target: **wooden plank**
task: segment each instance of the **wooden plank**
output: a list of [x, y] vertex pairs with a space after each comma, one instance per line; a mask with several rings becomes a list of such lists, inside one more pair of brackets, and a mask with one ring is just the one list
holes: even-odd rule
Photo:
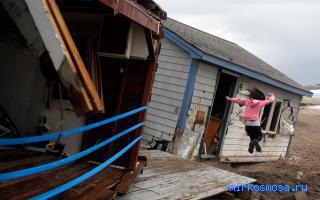
[[173, 141], [174, 134], [171, 134], [163, 132], [161, 136], [161, 139], [164, 140], [169, 141]]
[[219, 160], [222, 162], [227, 162], [231, 163], [229, 162], [239, 163], [244, 162], [242, 163], [255, 162], [263, 162], [279, 160], [281, 158], [279, 157], [259, 157], [257, 156], [253, 157], [249, 157], [241, 156], [243, 157], [235, 156], [233, 157], [223, 157]]
[[134, 183], [137, 177], [140, 173], [142, 173], [143, 168], [146, 166], [147, 162], [148, 161], [139, 161], [137, 164], [136, 169], [135, 167], [134, 171], [130, 171], [126, 173], [125, 174], [122, 178], [117, 186], [116, 185], [115, 191], [120, 194], [125, 194], [130, 190]]
[[[265, 146], [266, 147], [285, 147], [287, 146], [289, 141], [287, 140], [281, 140], [279, 141], [273, 140], [270, 138], [265, 141], [261, 141], [261, 145]], [[250, 140], [248, 136], [245, 138], [229, 138], [225, 139], [224, 144], [227, 145], [242, 145], [244, 146], [249, 144]]]
[[[159, 139], [161, 139], [162, 135], [163, 132], [152, 128], [146, 127], [145, 126], [143, 130], [144, 134], [143, 135], [147, 134], [151, 136], [153, 136]], [[152, 138], [153, 140], [153, 137]]]
[[218, 194], [227, 190], [227, 186], [232, 183], [246, 184], [254, 182], [256, 180], [245, 177], [200, 163], [187, 160], [164, 152], [148, 150], [150, 151], [141, 151], [141, 154], [147, 156], [148, 160], [148, 164], [144, 171], [144, 173], [138, 177], [137, 181], [129, 192], [124, 196], [119, 197], [120, 200], [149, 199], [200, 199], [212, 196]]
[[[31, 198], [58, 186], [67, 182], [75, 178], [92, 168], [90, 165], [77, 163], [78, 164], [73, 164], [61, 167], [38, 175], [32, 176], [32, 178], [21, 179], [13, 184], [0, 184], [0, 196], [4, 199], [27, 199]], [[21, 188], [21, 190], [17, 191], [17, 188]]]
[[173, 63], [186, 65], [190, 65], [191, 63], [191, 59], [181, 58], [174, 57], [161, 55], [160, 57], [159, 55], [159, 61]]
[[[159, 45], [156, 48], [155, 54], [156, 54], [155, 60], [150, 61], [146, 77], [145, 88], [144, 86], [144, 91], [141, 103], [142, 106], [147, 106], [150, 99], [151, 92], [152, 88], [152, 83], [154, 82], [154, 78], [157, 64], [157, 59], [159, 55], [161, 44], [157, 44]], [[130, 154], [128, 168], [131, 171], [135, 169], [139, 152], [139, 144], [141, 141], [138, 142], [132, 149]], [[139, 122], [141, 122], [145, 121], [147, 111], [144, 111], [139, 113]], [[141, 136], [143, 128], [144, 127], [142, 127], [135, 131], [134, 139], [140, 136]]]
[[174, 99], [167, 97], [161, 96], [156, 94], [152, 94], [151, 99], [151, 101], [153, 101], [161, 103], [168, 105], [170, 105], [175, 106], [180, 108], [182, 104], [182, 101]]
[[186, 79], [182, 79], [175, 77], [171, 77], [165, 76], [158, 74], [155, 77], [155, 81], [158, 81], [172, 84], [182, 86], [184, 86], [185, 88], [187, 81]]
[[145, 123], [145, 127], [153, 128], [154, 129], [164, 132], [168, 133], [172, 133], [172, 135], [175, 131], [175, 128], [172, 128], [168, 126], [156, 123], [150, 121], [146, 121]]
[[149, 55], [149, 59], [154, 61], [155, 59], [156, 61], [156, 54], [153, 42], [152, 34], [151, 30], [150, 30], [146, 28], [144, 30], [147, 43]]
[[[249, 142], [244, 144], [238, 145], [231, 144], [233, 145], [224, 144], [223, 147], [223, 151], [248, 151]], [[262, 144], [260, 145], [261, 147], [263, 152], [283, 152], [287, 150], [287, 146], [266, 146]]]
[[173, 85], [168, 83], [158, 82], [160, 81], [155, 81], [153, 85], [154, 88], [156, 88], [169, 91], [177, 93], [184, 94], [185, 90], [185, 87], [181, 86]]
[[186, 52], [179, 50], [166, 49], [165, 47], [161, 49], [160, 55], [167, 56], [173, 56], [179, 58], [190, 58], [189, 54], [186, 53]]
[[[79, 115], [89, 112], [93, 110], [93, 106], [90, 101], [88, 94], [84, 87], [82, 82], [79, 79], [78, 74], [73, 61], [68, 51], [65, 43], [60, 33], [57, 25], [52, 15], [48, 10], [48, 6], [46, 1], [26, 1], [31, 12], [34, 18], [39, 30], [50, 56], [55, 68], [58, 72], [60, 78], [62, 82], [70, 94], [70, 96], [74, 99], [73, 103], [77, 113]], [[51, 33], [54, 32], [54, 34]]]
[[61, 195], [59, 195], [65, 199], [77, 199], [81, 200], [90, 199], [110, 199], [110, 198], [115, 196], [116, 192], [110, 190], [110, 188], [114, 187], [115, 185], [119, 183], [125, 172], [121, 169], [114, 168], [108, 167], [94, 176], [77, 186], [65, 192]]
[[230, 157], [234, 156], [243, 157], [252, 157], [256, 156], [263, 157], [284, 157], [286, 153], [286, 151], [282, 152], [262, 152], [262, 153], [254, 151], [254, 152], [255, 153], [251, 154], [247, 151], [222, 151], [221, 155], [219, 156], [224, 157]]
[[149, 14], [147, 12], [144, 8], [137, 4], [137, 3], [126, 0], [119, 1], [107, 0], [99, 0], [101, 3], [115, 10], [115, 12], [118, 12], [144, 27], [148, 28], [154, 32], [158, 35], [159, 35], [161, 26], [159, 21]]
[[74, 63], [78, 73], [79, 73], [80, 77], [84, 84], [84, 86], [96, 111], [102, 111], [104, 110], [104, 106], [101, 98], [100, 98], [98, 93], [92, 81], [78, 50], [70, 33], [67, 26], [57, 5], [55, 1], [50, 0], [46, 0], [47, 5], [53, 18], [54, 19], [58, 29], [57, 32], [59, 32], [63, 39], [65, 43], [67, 49]]
[[188, 73], [190, 69], [190, 66], [186, 65], [179, 64], [166, 62], [158, 61], [158, 68], [166, 69], [171, 70], [183, 72]]
[[169, 91], [167, 90], [155, 88], [152, 89], [152, 94], [156, 94], [162, 96], [167, 97], [178, 100], [182, 101], [184, 96], [182, 93], [178, 93]]
[[57, 157], [50, 155], [39, 155], [41, 156], [28, 157], [26, 158], [8, 162], [0, 163], [0, 173], [6, 173], [4, 172], [14, 171], [31, 167], [51, 162], [52, 161], [57, 160]]
[[216, 80], [214, 79], [201, 76], [197, 76], [196, 78], [196, 82], [204, 84], [210, 85], [212, 86], [216, 84]]
[[[207, 74], [209, 73], [210, 74], [217, 74], [219, 69], [218, 67], [211, 64], [207, 64], [203, 62], [200, 62], [199, 65], [199, 72]], [[212, 76], [211, 78], [213, 78]]]
[[195, 89], [193, 92], [193, 96], [194, 96], [210, 100], [214, 99], [213, 98], [213, 94], [212, 92], [208, 92], [201, 90]]
[[185, 80], [189, 79], [188, 78], [188, 73], [184, 72], [175, 71], [166, 69], [158, 68], [156, 72], [157, 76], [158, 74], [161, 75], [169, 77], [177, 78]]
[[166, 125], [173, 128], [176, 128], [177, 122], [178, 121], [168, 119], [154, 115], [153, 116], [150, 112], [146, 117], [146, 120], [149, 121], [156, 123], [163, 124], [161, 125]]
[[178, 114], [169, 113], [165, 111], [160, 110], [152, 108], [149, 108], [148, 111], [148, 113], [150, 113], [156, 116], [157, 116], [169, 119], [175, 121], [177, 121], [179, 116], [178, 115]]
[[194, 88], [198, 90], [201, 90], [212, 93], [215, 91], [215, 85], [210, 85], [202, 84], [197, 82], [196, 81], [195, 86]]
[[177, 114], [179, 114], [180, 110], [180, 107], [171, 105], [169, 104], [165, 104], [160, 102], [152, 101], [149, 103], [149, 107], [150, 107], [164, 111], [166, 111], [170, 113]]
[[164, 39], [162, 39], [162, 46], [161, 51], [163, 51], [163, 49], [168, 50], [172, 50], [185, 52], [184, 50], [171, 42], [172, 41], [167, 40], [167, 41]]

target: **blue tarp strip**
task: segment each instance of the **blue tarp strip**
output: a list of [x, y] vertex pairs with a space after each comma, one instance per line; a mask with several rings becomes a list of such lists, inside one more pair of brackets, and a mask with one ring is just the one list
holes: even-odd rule
[[126, 117], [140, 112], [147, 109], [147, 105], [143, 107], [139, 108], [116, 116], [111, 118], [100, 121], [92, 124], [77, 128], [66, 131], [59, 133], [54, 133], [45, 135], [28, 137], [18, 138], [12, 138], [0, 139], [0, 146], [18, 145], [25, 144], [40, 142], [45, 141], [49, 141], [54, 140], [60, 137], [64, 137], [73, 135], [77, 133], [87, 131], [106, 124], [113, 122]]
[[5, 181], [16, 179], [36, 174], [55, 168], [56, 168], [69, 163], [77, 160], [97, 150], [119, 138], [131, 132], [144, 125], [144, 123], [140, 123], [136, 125], [131, 127], [108, 139], [98, 144], [83, 151], [66, 158], [46, 164], [26, 169], [11, 172], [0, 174], [0, 182]]
[[141, 139], [141, 136], [140, 136], [116, 154], [106, 161], [95, 168], [77, 178], [67, 183], [49, 191], [33, 198], [31, 199], [34, 200], [41, 200], [48, 199], [61, 193], [66, 191], [75, 186], [83, 182], [93, 176], [107, 167], [131, 148]]

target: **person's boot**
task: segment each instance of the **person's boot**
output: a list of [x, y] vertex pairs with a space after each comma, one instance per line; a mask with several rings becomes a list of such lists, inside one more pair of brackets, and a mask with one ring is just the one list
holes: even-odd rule
[[253, 142], [254, 147], [255, 145], [256, 151], [261, 153], [262, 151], [262, 150], [258, 141], [259, 140], [254, 139]]
[[252, 139], [249, 144], [248, 152], [252, 154], [254, 150], [254, 143]]

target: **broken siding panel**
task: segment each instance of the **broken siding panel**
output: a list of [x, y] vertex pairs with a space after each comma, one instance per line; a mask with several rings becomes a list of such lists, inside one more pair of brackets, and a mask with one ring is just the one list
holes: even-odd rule
[[[200, 148], [200, 141], [204, 132], [205, 126], [204, 124], [196, 124], [196, 117], [199, 110], [205, 113], [204, 116], [208, 117], [208, 113], [212, 105], [214, 96], [214, 92], [216, 89], [216, 82], [218, 75], [218, 68], [214, 66], [203, 63], [199, 63], [198, 71], [196, 77], [196, 82], [194, 88], [190, 108], [189, 106], [188, 114], [185, 127], [185, 131], [193, 131], [198, 139], [194, 146], [190, 156], [188, 156], [192, 159], [196, 159], [198, 152]], [[207, 121], [207, 119], [204, 120]]]
[[[222, 161], [237, 162], [258, 162], [278, 159], [285, 156], [288, 147], [290, 136], [278, 134], [271, 138], [266, 136], [266, 139], [261, 141], [261, 145], [263, 153], [255, 153], [253, 157], [247, 150], [249, 142], [249, 138], [246, 133], [244, 124], [240, 120], [239, 111], [245, 107], [239, 107], [239, 104], [234, 104], [234, 108], [232, 112], [231, 119], [231, 123], [225, 136], [224, 142], [220, 156]], [[236, 96], [239, 98], [247, 98], [244, 92], [240, 92], [246, 90], [256, 87], [266, 94], [269, 92], [273, 92], [278, 100], [282, 100], [286, 99], [290, 99], [290, 104], [293, 108], [293, 115], [296, 117], [298, 113], [298, 109], [300, 102], [300, 96], [265, 84], [261, 82], [245, 77], [241, 77], [241, 81], [240, 88]]]
[[[198, 73], [197, 73], [195, 86], [194, 89], [192, 99], [192, 104], [189, 109], [188, 115], [189, 115], [187, 120], [189, 123], [188, 127], [192, 127], [190, 123], [194, 123], [196, 113], [199, 111], [202, 111], [206, 113], [208, 112], [209, 108], [212, 104], [214, 95], [214, 93], [216, 86], [216, 82], [218, 74], [218, 68], [212, 65], [210, 65], [203, 63], [199, 63]], [[202, 76], [203, 72], [207, 72], [206, 76], [211, 77], [209, 78]], [[208, 92], [208, 91], [212, 91], [213, 92]], [[207, 116], [207, 114], [204, 115]]]
[[151, 141], [154, 139], [162, 139], [172, 141], [180, 112], [183, 100], [191, 63], [191, 59], [188, 53], [166, 39], [162, 39], [162, 45], [158, 62], [158, 67], [155, 76], [152, 90], [152, 94], [146, 119], [146, 129], [145, 127], [142, 133], [151, 137], [145, 137], [145, 139]]

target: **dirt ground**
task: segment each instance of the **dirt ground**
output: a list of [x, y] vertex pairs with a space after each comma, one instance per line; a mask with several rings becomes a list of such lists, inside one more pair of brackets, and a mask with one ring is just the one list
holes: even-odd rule
[[[266, 163], [246, 164], [229, 166], [231, 165], [217, 162], [208, 161], [207, 163], [226, 170], [232, 171], [239, 174], [257, 179], [258, 183], [268, 184], [279, 183], [286, 184], [307, 183], [309, 188], [307, 195], [309, 199], [320, 199], [320, 120], [320, 109], [310, 109], [304, 106], [302, 106], [300, 111], [291, 149], [288, 158]], [[279, 199], [284, 196], [288, 196], [288, 193], [273, 193], [261, 193], [268, 199]], [[304, 105], [320, 105], [320, 100], [312, 100], [308, 99]]]

